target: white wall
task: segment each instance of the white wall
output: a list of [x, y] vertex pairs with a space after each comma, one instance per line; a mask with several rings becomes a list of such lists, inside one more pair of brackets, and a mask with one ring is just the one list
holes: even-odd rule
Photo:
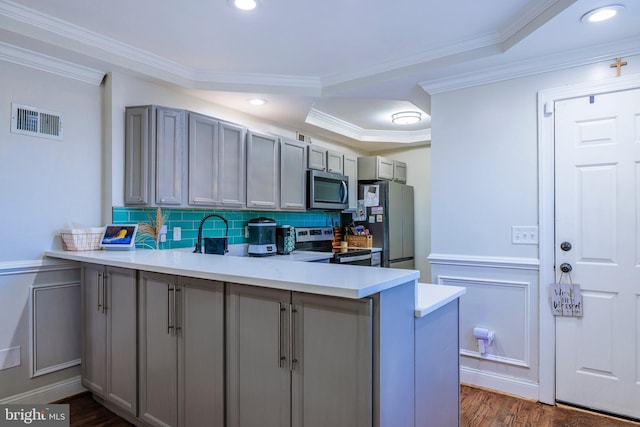
[[[55, 231], [72, 223], [91, 225], [100, 225], [101, 162], [101, 87], [75, 81], [2, 61], [0, 117], [0, 180], [3, 207], [0, 211], [0, 223], [2, 227], [3, 242], [0, 246], [0, 263], [4, 262], [40, 259], [44, 250], [52, 247], [57, 238]], [[11, 102], [23, 104], [64, 114], [64, 141], [59, 141], [10, 133]]]
[[[461, 300], [461, 314], [462, 380], [537, 399], [539, 377], [538, 362], [539, 334], [538, 288], [549, 284], [539, 282], [539, 257], [537, 245], [512, 245], [511, 240], [511, 225], [538, 225], [538, 174], [537, 93], [542, 90], [585, 82], [598, 81], [615, 75], [606, 62], [440, 94], [432, 95], [432, 219], [432, 273], [434, 281], [467, 286], [468, 292]], [[496, 330], [496, 341], [487, 357], [480, 357], [472, 332], [474, 325]], [[623, 73], [639, 73], [640, 65], [634, 57], [625, 59], [631, 64]]]
[[420, 282], [431, 282], [431, 267], [427, 258], [431, 251], [431, 149], [429, 145], [376, 153], [391, 159], [407, 163], [407, 184], [414, 187], [414, 222], [415, 248], [414, 252], [416, 269], [421, 271]]
[[[79, 383], [80, 367], [76, 366], [32, 378], [30, 365], [34, 361], [30, 353], [35, 326], [32, 321], [31, 286], [79, 282], [79, 271], [75, 265], [56, 267], [41, 266], [43, 250], [61, 245], [56, 230], [72, 224], [100, 225], [101, 163], [101, 110], [102, 88], [6, 62], [1, 62], [2, 74], [0, 82], [0, 169], [2, 242], [0, 249], [0, 352], [13, 348], [19, 348], [19, 366], [0, 370], [0, 402], [7, 398], [18, 396], [24, 401], [44, 403], [62, 397], [57, 392], [65, 394], [82, 390]], [[64, 117], [64, 140], [59, 141], [10, 133], [11, 102], [23, 104], [59, 113]], [[50, 337], [53, 342], [63, 343], [78, 337], [69, 330], [60, 330]]]

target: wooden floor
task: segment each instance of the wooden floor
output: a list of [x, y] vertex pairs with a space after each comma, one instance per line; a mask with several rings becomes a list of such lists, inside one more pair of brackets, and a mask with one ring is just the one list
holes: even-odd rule
[[[618, 419], [563, 406], [552, 406], [463, 385], [461, 389], [461, 404], [460, 427], [467, 427], [583, 427], [638, 427], [640, 423]], [[89, 394], [82, 394], [61, 402], [70, 404], [70, 427], [126, 427], [131, 425], [95, 402]], [[433, 426], [437, 427], [450, 427], [448, 426]]]
[[640, 423], [619, 419], [562, 405], [552, 406], [529, 400], [514, 397], [468, 386], [461, 386], [461, 411], [460, 426], [465, 427], [496, 427], [513, 426], [523, 427], [527, 426], [535, 427], [638, 427]]

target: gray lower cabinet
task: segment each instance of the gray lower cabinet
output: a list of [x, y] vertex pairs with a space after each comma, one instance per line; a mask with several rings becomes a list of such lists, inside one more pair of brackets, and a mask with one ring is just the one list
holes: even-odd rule
[[233, 284], [227, 284], [227, 425], [234, 427], [277, 427], [372, 426], [372, 379], [372, 303], [370, 299], [352, 300]]
[[247, 207], [254, 208], [274, 210], [279, 208], [280, 190], [280, 138], [274, 135], [251, 131], [247, 131]]
[[188, 177], [189, 189], [189, 204], [195, 206], [214, 206], [242, 208], [246, 203], [246, 174], [245, 170], [246, 162], [246, 143], [245, 139], [246, 131], [244, 127], [192, 112], [188, 112], [189, 131], [188, 135], [189, 159]]
[[140, 405], [139, 418], [147, 424], [157, 426], [198, 426], [202, 425], [223, 426], [224, 422], [224, 301], [223, 283], [219, 282], [173, 276], [155, 273], [141, 272], [139, 284], [140, 388]]
[[136, 270], [89, 264], [82, 264], [82, 315], [83, 327], [82, 384], [104, 400], [133, 416], [137, 416], [137, 402], [136, 305]]

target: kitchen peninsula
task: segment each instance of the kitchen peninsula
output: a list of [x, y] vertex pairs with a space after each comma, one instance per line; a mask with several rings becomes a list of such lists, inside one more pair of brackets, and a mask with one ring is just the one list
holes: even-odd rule
[[[178, 250], [140, 250], [132, 251], [47, 251], [47, 257], [81, 262], [84, 340], [83, 345], [83, 383], [98, 401], [138, 425], [209, 426], [430, 426], [428, 408], [448, 409], [457, 424], [458, 396], [458, 297], [465, 291], [461, 288], [417, 284], [418, 271], [242, 257], [197, 254]], [[416, 343], [416, 332], [444, 309], [452, 314], [435, 317], [431, 329], [444, 332], [456, 344], [438, 348]], [[444, 381], [453, 393], [440, 393]], [[441, 363], [450, 370], [443, 379]], [[423, 384], [420, 375], [433, 383]]]

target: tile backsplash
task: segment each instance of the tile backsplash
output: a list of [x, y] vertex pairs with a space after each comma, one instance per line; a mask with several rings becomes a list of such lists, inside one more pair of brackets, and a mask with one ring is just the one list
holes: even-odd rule
[[[265, 217], [275, 220], [278, 225], [290, 225], [295, 227], [310, 226], [339, 226], [340, 212], [288, 212], [254, 211], [215, 210], [170, 208], [162, 208], [162, 213], [167, 216], [167, 229], [166, 242], [160, 242], [160, 249], [168, 249], [194, 247], [197, 237], [198, 228], [202, 219], [207, 215], [215, 213], [225, 218], [228, 222], [229, 228], [228, 232], [229, 244], [240, 244], [247, 243], [245, 236], [245, 227], [250, 219], [261, 217]], [[136, 223], [149, 223], [151, 219], [155, 220], [156, 208], [145, 208], [113, 207], [113, 224]], [[205, 223], [203, 229], [203, 237], [224, 237], [225, 229], [225, 223], [216, 217], [211, 217]], [[150, 240], [142, 240], [135, 245], [140, 248], [151, 248], [155, 246], [154, 242]], [[181, 240], [173, 241], [173, 227], [181, 227]]]

